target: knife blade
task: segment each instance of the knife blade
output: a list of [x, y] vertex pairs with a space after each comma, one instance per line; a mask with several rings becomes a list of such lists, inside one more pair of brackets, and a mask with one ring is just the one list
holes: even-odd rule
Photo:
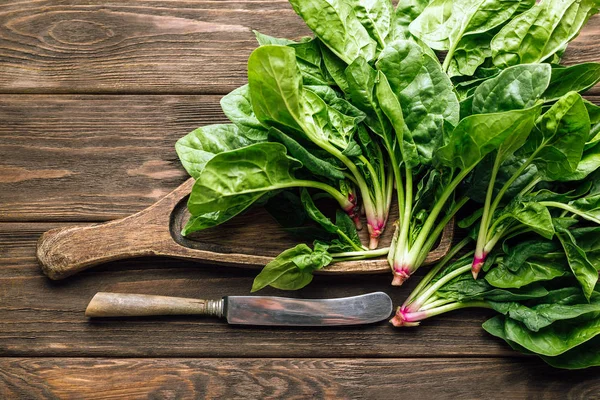
[[392, 301], [386, 293], [377, 292], [351, 297], [327, 299], [304, 299], [264, 296], [226, 296], [219, 300], [207, 300], [162, 296], [134, 294], [99, 292], [92, 299], [87, 307], [85, 315], [90, 318], [105, 317], [120, 317], [174, 315], [198, 315], [213, 316], [226, 319], [228, 323], [238, 325], [291, 326], [333, 326], [367, 324], [377, 322], [389, 318], [392, 312]]

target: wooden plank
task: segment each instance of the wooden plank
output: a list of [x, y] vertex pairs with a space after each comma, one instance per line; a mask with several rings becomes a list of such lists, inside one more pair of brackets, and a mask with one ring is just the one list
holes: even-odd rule
[[[249, 53], [256, 47], [252, 28], [273, 35], [295, 39], [310, 33], [302, 21], [293, 11], [287, 1], [267, 0], [212, 1], [208, 0], [166, 1], [134, 0], [123, 2], [115, 0], [95, 3], [83, 0], [41, 0], [33, 2], [4, 2], [0, 10], [0, 93], [226, 93], [246, 82], [246, 64]], [[580, 36], [567, 50], [565, 62], [570, 63], [600, 60], [600, 16], [592, 18]]]
[[[199, 126], [226, 121], [219, 105], [220, 96], [99, 96], [73, 95], [56, 96], [44, 95], [6, 95], [0, 97], [0, 204], [0, 221], [103, 221], [127, 216], [152, 204], [185, 181], [186, 173], [180, 165], [174, 147], [176, 140]], [[600, 104], [600, 96], [586, 96], [591, 100]]]
[[8, 358], [0, 360], [0, 396], [7, 398], [111, 399], [124, 397], [129, 399], [172, 398], [315, 399], [429, 399], [434, 398], [485, 399], [600, 399], [600, 381], [595, 370], [577, 371], [555, 371], [538, 360], [484, 359], [357, 359], [353, 360], [335, 359], [326, 360], [314, 359], [140, 359], [96, 359]]
[[90, 96], [5, 95], [0, 100], [0, 220], [106, 220], [125, 216], [149, 206], [185, 181], [187, 174], [180, 165], [174, 147], [176, 140], [199, 126], [226, 121], [219, 104], [220, 96]]
[[[432, 319], [416, 329], [396, 329], [386, 322], [368, 326], [314, 329], [302, 328], [290, 329], [267, 327], [235, 327], [218, 320], [188, 317], [88, 320], [83, 316], [86, 305], [97, 291], [106, 291], [217, 299], [224, 295], [248, 295], [255, 272], [231, 268], [210, 266], [168, 259], [152, 258], [110, 263], [57, 282], [43, 277], [35, 258], [35, 244], [40, 234], [47, 229], [65, 224], [47, 223], [1, 223], [0, 228], [0, 345], [0, 356], [37, 356], [226, 357], [385, 357], [514, 355], [509, 347], [485, 333], [480, 326], [490, 311], [467, 310]], [[295, 292], [288, 292], [266, 289], [259, 294], [311, 298], [341, 297], [383, 290], [390, 294], [395, 304], [401, 304], [425, 271], [421, 271], [402, 288], [390, 287], [391, 275], [329, 277], [319, 276], [305, 289]]]

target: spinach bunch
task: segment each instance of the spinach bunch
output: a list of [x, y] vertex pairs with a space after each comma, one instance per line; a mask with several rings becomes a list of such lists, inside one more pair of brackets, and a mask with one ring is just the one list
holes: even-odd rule
[[[287, 232], [303, 238], [304, 243], [282, 253], [256, 277], [253, 291], [269, 285], [282, 289], [298, 289], [311, 282], [313, 272], [333, 262], [387, 256], [394, 276], [392, 284], [400, 285], [421, 266], [448, 223], [468, 203], [475, 211], [458, 224], [470, 230], [475, 243], [469, 267], [474, 277], [484, 268], [490, 278], [507, 272], [500, 260], [512, 239], [535, 234], [540, 246], [555, 246], [588, 299], [593, 298], [595, 260], [582, 261], [574, 228], [566, 220], [593, 227], [600, 222], [597, 183], [589, 183], [600, 165], [600, 108], [579, 95], [600, 81], [600, 63], [560, 66], [561, 55], [592, 14], [597, 13], [600, 0], [400, 0], [394, 9], [390, 0], [289, 0], [293, 8], [315, 35], [295, 41], [255, 33], [259, 46], [248, 59], [248, 83], [222, 98], [221, 107], [231, 123], [200, 127], [177, 142], [176, 149], [184, 167], [196, 181], [187, 205], [192, 216], [182, 232], [186, 235], [221, 224], [254, 205], [264, 205]], [[378, 249], [378, 240], [387, 225], [394, 197], [399, 211], [391, 247]], [[556, 266], [540, 272], [539, 265], [528, 261], [529, 272], [519, 278], [524, 282], [536, 274], [552, 277], [569, 272]], [[331, 219], [316, 206], [322, 197], [332, 198], [340, 208]], [[370, 239], [367, 247], [359, 241], [357, 230], [362, 228], [361, 213], [365, 216]], [[435, 298], [441, 308], [446, 298]], [[477, 285], [492, 284], [471, 279]]]

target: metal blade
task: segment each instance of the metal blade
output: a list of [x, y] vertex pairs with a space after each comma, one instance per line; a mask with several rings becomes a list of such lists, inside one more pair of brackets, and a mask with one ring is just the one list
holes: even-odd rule
[[392, 312], [392, 301], [386, 293], [376, 292], [359, 296], [331, 299], [302, 299], [259, 296], [231, 296], [225, 297], [225, 315], [229, 324], [256, 325], [303, 326], [328, 326], [366, 324], [377, 322], [388, 318]]

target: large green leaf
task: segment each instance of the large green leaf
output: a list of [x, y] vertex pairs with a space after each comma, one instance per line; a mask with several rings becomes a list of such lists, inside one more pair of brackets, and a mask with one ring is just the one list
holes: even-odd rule
[[285, 145], [290, 155], [301, 162], [305, 168], [314, 174], [320, 176], [333, 180], [342, 180], [345, 178], [343, 173], [337, 166], [322, 158], [314, 154], [291, 137], [275, 128], [271, 127], [269, 130], [269, 134], [272, 139]]
[[228, 210], [241, 204], [246, 204], [254, 202], [267, 192], [288, 187], [293, 187], [296, 180], [293, 175], [293, 171], [301, 166], [299, 162], [287, 156], [285, 146], [278, 143], [259, 143], [243, 148], [218, 154], [208, 162], [193, 187], [188, 203], [188, 209], [192, 215], [199, 215], [211, 212]]
[[599, 0], [545, 0], [513, 19], [500, 30], [491, 43], [494, 64], [501, 67], [519, 64], [537, 63], [545, 60], [561, 49], [569, 42], [577, 36], [580, 30], [590, 17], [598, 11]]
[[520, 345], [528, 350], [541, 355], [550, 356], [555, 356], [563, 353], [591, 339], [600, 333], [600, 318], [590, 318], [586, 316], [578, 319], [556, 322], [551, 325], [534, 332], [530, 331], [522, 324], [510, 318], [505, 318], [504, 331], [507, 339]]
[[263, 127], [253, 111], [248, 85], [243, 85], [223, 97], [220, 102], [222, 110], [229, 120], [237, 126], [240, 131], [248, 138], [255, 141], [264, 141], [267, 137], [267, 130]]
[[410, 31], [434, 49], [439, 50], [446, 50], [453, 49], [465, 35], [481, 34], [497, 27], [509, 20], [520, 7], [522, 2], [518, 0], [433, 0], [410, 25]]
[[394, 128], [402, 157], [402, 161], [412, 168], [418, 165], [419, 161], [419, 155], [411, 133], [405, 123], [401, 106], [391, 88], [384, 74], [379, 71], [378, 80], [376, 87], [376, 95], [380, 106]]
[[556, 67], [552, 68], [552, 74], [550, 83], [548, 88], [543, 95], [547, 101], [551, 101], [556, 100], [563, 96], [569, 92], [574, 91], [581, 93], [594, 86], [600, 79], [600, 63], [593, 63], [589, 62], [566, 67]]
[[295, 49], [286, 46], [272, 45], [266, 45], [258, 48], [250, 55], [248, 62], [248, 79], [252, 106], [257, 118], [263, 125], [285, 127], [300, 130], [305, 117], [302, 94], [303, 94], [302, 77], [296, 64]]
[[350, 1], [342, 0], [290, 0], [293, 9], [306, 23], [319, 39], [331, 49], [334, 54], [348, 64], [352, 63], [357, 57], [361, 56], [368, 60], [372, 60], [375, 56], [377, 44], [369, 35], [368, 31], [361, 23]]
[[351, 0], [350, 2], [354, 9], [356, 17], [365, 28], [373, 40], [377, 42], [379, 48], [385, 47], [386, 40], [391, 33], [394, 15], [393, 3], [389, 0]]
[[232, 124], [218, 124], [201, 127], [181, 138], [177, 141], [175, 147], [182, 164], [186, 170], [192, 177], [197, 178], [200, 174], [209, 160], [219, 153], [244, 147], [253, 144], [253, 141], [240, 134], [238, 128]]
[[313, 250], [304, 244], [300, 244], [295, 247], [287, 250], [278, 255], [274, 260], [267, 264], [255, 279], [251, 291], [255, 292], [267, 286], [271, 286], [278, 289], [285, 290], [298, 290], [309, 284], [313, 278], [313, 271], [322, 268], [330, 263], [332, 259], [325, 248], [317, 247]]
[[586, 315], [600, 313], [600, 296], [594, 296], [590, 303], [580, 294], [578, 301], [570, 304], [544, 303], [530, 307], [516, 302], [508, 302], [504, 303], [494, 302], [490, 302], [493, 309], [511, 318], [524, 324], [528, 330], [536, 332], [558, 321], [562, 321], [574, 319]]
[[575, 171], [581, 159], [585, 143], [589, 135], [590, 127], [589, 117], [581, 96], [574, 92], [570, 92], [555, 103], [536, 123], [536, 128], [531, 133], [521, 152], [525, 154], [534, 156], [534, 163], [538, 166], [539, 174], [549, 180], [556, 180]]
[[398, 99], [402, 108], [405, 123], [412, 136], [420, 155], [421, 163], [429, 163], [433, 153], [438, 144], [445, 120], [455, 126], [459, 119], [459, 104], [451, 82], [447, 75], [443, 72], [438, 61], [423, 51], [419, 45], [412, 41], [399, 40], [389, 44], [382, 52], [376, 64], [377, 69], [384, 73], [391, 88]]
[[478, 86], [474, 93], [472, 108], [473, 114], [483, 114], [514, 110], [527, 108], [533, 106], [542, 95], [548, 86], [551, 75], [551, 68], [549, 64], [530, 64], [528, 65], [520, 65], [508, 68], [504, 70], [497, 76], [489, 79]]
[[462, 119], [447, 139], [447, 144], [437, 150], [437, 157], [442, 164], [452, 168], [469, 169], [476, 165], [485, 155], [499, 147], [509, 135], [518, 130], [525, 132], [530, 132], [541, 109], [541, 105], [536, 105], [527, 109], [488, 114], [478, 114]]
[[541, 260], [534, 260], [525, 262], [514, 272], [502, 263], [491, 269], [485, 276], [485, 280], [493, 286], [500, 288], [520, 288], [535, 282], [548, 281], [560, 277], [567, 276], [568, 272], [566, 266], [561, 262], [557, 262]]
[[566, 254], [569, 266], [575, 277], [582, 287], [583, 293], [588, 300], [590, 299], [598, 279], [598, 272], [596, 269], [590, 262], [586, 255], [585, 251], [578, 246], [575, 239], [569, 230], [559, 224], [555, 224], [556, 228], [556, 234], [562, 245]]

